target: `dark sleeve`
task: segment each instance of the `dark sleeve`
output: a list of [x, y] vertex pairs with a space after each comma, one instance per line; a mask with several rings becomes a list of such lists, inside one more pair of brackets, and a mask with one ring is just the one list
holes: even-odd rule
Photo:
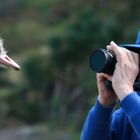
[[[81, 136], [81, 140], [110, 140], [112, 139], [111, 132], [112, 119], [113, 109], [114, 107], [113, 106], [105, 107], [100, 104], [98, 100], [97, 100], [94, 107], [93, 106], [89, 113], [85, 122], [82, 132]], [[113, 125], [114, 133], [117, 133], [115, 132], [116, 130], [115, 125]], [[115, 120], [112, 122], [115, 123]]]
[[125, 97], [121, 103], [121, 106], [125, 111], [128, 117], [131, 124], [131, 125], [139, 138], [140, 138], [140, 97], [137, 92], [134, 92], [130, 94], [126, 97]]

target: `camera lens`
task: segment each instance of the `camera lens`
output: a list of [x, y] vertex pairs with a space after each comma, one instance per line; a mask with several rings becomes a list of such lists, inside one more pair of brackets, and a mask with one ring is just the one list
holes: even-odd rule
[[114, 52], [113, 51], [109, 51], [104, 49], [98, 49], [94, 51], [93, 51], [90, 57], [89, 63], [92, 70], [99, 73], [101, 72], [106, 73], [112, 75], [114, 71], [116, 62], [116, 57]]

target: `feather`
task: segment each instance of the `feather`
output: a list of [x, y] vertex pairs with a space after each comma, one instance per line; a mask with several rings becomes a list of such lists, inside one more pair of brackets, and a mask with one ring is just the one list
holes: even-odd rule
[[4, 39], [0, 38], [0, 55], [3, 55], [7, 53], [3, 45], [3, 40]]

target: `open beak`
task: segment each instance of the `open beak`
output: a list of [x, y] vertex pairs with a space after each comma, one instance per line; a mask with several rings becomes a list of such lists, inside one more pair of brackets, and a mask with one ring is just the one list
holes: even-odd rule
[[18, 71], [19, 69], [20, 71], [20, 66], [13, 60], [5, 54], [1, 54], [3, 55], [0, 55], [0, 65], [1, 63], [4, 67], [5, 66], [9, 68], [12, 68]]

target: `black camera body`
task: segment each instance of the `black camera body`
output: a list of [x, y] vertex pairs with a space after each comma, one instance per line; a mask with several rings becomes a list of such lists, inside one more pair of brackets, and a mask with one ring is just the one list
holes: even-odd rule
[[[104, 49], [97, 49], [93, 51], [90, 56], [89, 62], [90, 68], [94, 71], [98, 73], [107, 73], [105, 74], [113, 75], [113, 74], [115, 67], [116, 62], [117, 62], [115, 53], [113, 51], [109, 51]], [[138, 44], [125, 44], [123, 45], [119, 45], [119, 47], [122, 47], [139, 54], [139, 59], [140, 57], [140, 45]], [[139, 90], [140, 92], [140, 71], [136, 79], [134, 84], [134, 88], [135, 90]]]

